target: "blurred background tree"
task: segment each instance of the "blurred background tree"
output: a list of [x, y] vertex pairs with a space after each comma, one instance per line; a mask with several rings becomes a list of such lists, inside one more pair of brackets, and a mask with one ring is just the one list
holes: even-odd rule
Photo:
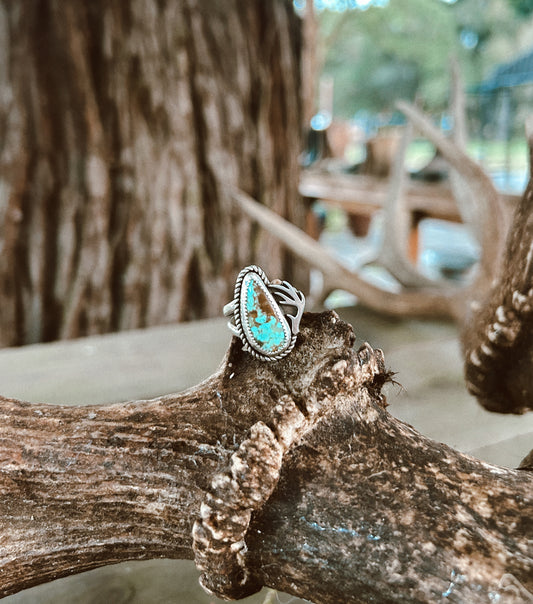
[[257, 260], [269, 274], [295, 279], [293, 262], [279, 242], [256, 228], [232, 206], [230, 189], [237, 186], [296, 224], [303, 224], [303, 210], [297, 196], [300, 143], [300, 23], [290, 1], [134, 0], [126, 2], [37, 0], [23, 3], [0, 0], [0, 346], [32, 343], [218, 315], [231, 296], [235, 275], [242, 266]]
[[[359, 111], [384, 112], [393, 110], [394, 101], [400, 98], [411, 100], [418, 94], [428, 111], [440, 111], [446, 107], [449, 87], [448, 59], [452, 54], [458, 58], [467, 87], [477, 84], [501, 61], [512, 58], [531, 47], [533, 36], [533, 25], [529, 17], [533, 7], [529, 0], [314, 0], [319, 24], [319, 38], [322, 73], [333, 78], [335, 83], [334, 114], [341, 118], [349, 118]], [[304, 2], [296, 0], [296, 7], [303, 6]]]
[[521, 15], [526, 16], [530, 15], [533, 11], [533, 0], [510, 0], [510, 1], [517, 13]]

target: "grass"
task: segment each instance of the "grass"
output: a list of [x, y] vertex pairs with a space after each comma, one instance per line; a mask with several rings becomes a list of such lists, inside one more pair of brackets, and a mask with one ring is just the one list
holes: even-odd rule
[[[501, 170], [507, 168], [512, 172], [526, 172], [528, 168], [528, 150], [526, 140], [522, 138], [516, 138], [509, 141], [485, 141], [478, 139], [471, 140], [467, 147], [469, 155], [478, 161], [487, 171]], [[408, 149], [406, 163], [409, 170], [418, 170], [430, 161], [434, 154], [434, 146], [427, 140], [420, 139], [412, 142]]]

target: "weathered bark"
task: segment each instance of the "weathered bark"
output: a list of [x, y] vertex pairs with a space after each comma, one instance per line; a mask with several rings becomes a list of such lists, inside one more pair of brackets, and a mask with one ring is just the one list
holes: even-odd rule
[[257, 231], [243, 215], [235, 213], [223, 185], [238, 186], [294, 223], [303, 225], [304, 213], [297, 194], [300, 117], [300, 24], [290, 2], [184, 0], [173, 2], [142, 0], [127, 2], [41, 0], [23, 3], [0, 1], [0, 307], [0, 347], [216, 315], [231, 293], [229, 285], [240, 268], [260, 258], [264, 269], [294, 279], [294, 265], [280, 244], [268, 234]]
[[[109, 406], [69, 408], [1, 399], [0, 480], [0, 594], [4, 595], [61, 576], [121, 560], [161, 557], [189, 558], [193, 556], [192, 522], [197, 518], [194, 547], [207, 586], [224, 597], [237, 597], [266, 585], [321, 603], [360, 602], [433, 602], [443, 597], [474, 604], [505, 596], [505, 602], [524, 602], [525, 589], [533, 590], [533, 523], [530, 513], [533, 500], [533, 473], [496, 467], [461, 454], [424, 437], [386, 412], [381, 387], [389, 379], [381, 353], [365, 345], [355, 352], [353, 330], [333, 313], [305, 314], [295, 350], [277, 363], [261, 363], [242, 351], [240, 341], [235, 339], [219, 372], [197, 387], [178, 395]], [[242, 572], [219, 577], [226, 564], [235, 570], [235, 552], [239, 552]], [[244, 544], [238, 544], [245, 518]]]

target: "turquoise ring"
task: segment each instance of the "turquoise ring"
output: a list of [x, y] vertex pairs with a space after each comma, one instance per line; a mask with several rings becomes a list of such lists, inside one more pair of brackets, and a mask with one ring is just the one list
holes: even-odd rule
[[224, 306], [224, 315], [231, 317], [228, 326], [234, 335], [241, 339], [244, 349], [257, 359], [264, 361], [276, 361], [288, 355], [294, 347], [305, 304], [305, 296], [286, 281], [275, 280], [270, 282], [261, 268], [252, 264], [240, 271], [236, 281], [233, 301]]

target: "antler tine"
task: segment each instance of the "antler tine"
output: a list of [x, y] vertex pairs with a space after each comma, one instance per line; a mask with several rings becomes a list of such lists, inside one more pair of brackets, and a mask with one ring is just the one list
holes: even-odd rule
[[[297, 290], [295, 290], [288, 282], [284, 281], [279, 284], [271, 284], [270, 287], [271, 290], [275, 290], [282, 298], [280, 300], [281, 303], [285, 303], [290, 305], [299, 306], [303, 299], [303, 294]], [[295, 300], [295, 295], [298, 295], [298, 300]]]
[[283, 281], [279, 283], [272, 283], [268, 286], [271, 292], [276, 294], [278, 303], [283, 306], [293, 306], [297, 314], [293, 315], [289, 313], [285, 315], [288, 320], [290, 320], [293, 332], [298, 331], [301, 316], [300, 308], [302, 310], [305, 303], [305, 297], [301, 292], [293, 287], [286, 281]]
[[464, 179], [472, 190], [472, 197], [480, 206], [477, 216], [481, 223], [480, 230], [483, 234], [482, 247], [482, 256], [480, 264], [480, 278], [485, 282], [490, 282], [499, 270], [505, 236], [504, 222], [502, 218], [502, 211], [498, 192], [487, 173], [456, 144], [444, 136], [431, 122], [428, 117], [413, 106], [403, 101], [399, 101], [395, 104], [409, 119], [417, 129], [425, 135], [439, 149], [450, 164]]

